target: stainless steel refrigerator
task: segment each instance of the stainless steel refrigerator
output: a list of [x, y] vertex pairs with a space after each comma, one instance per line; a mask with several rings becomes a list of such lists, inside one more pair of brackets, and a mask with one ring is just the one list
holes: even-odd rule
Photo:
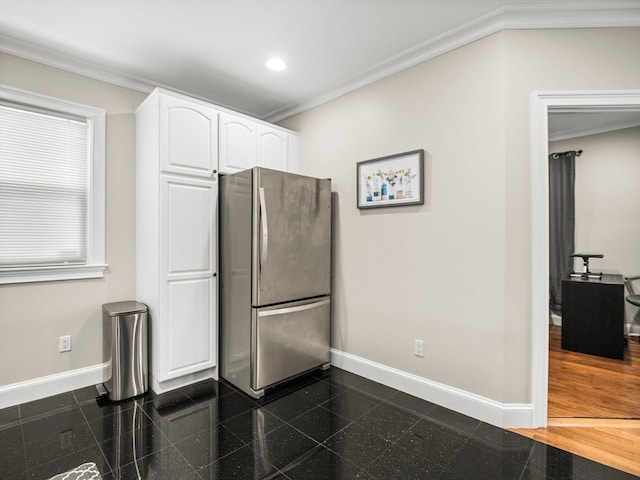
[[255, 398], [262, 397], [266, 388], [317, 367], [328, 368], [330, 359], [331, 214], [331, 181], [257, 167], [220, 178], [219, 212], [220, 250], [220, 373], [223, 378]]

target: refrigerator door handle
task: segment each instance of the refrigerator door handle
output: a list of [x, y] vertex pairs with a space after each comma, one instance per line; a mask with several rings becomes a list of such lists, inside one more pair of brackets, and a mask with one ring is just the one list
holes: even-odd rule
[[271, 310], [262, 311], [258, 312], [258, 317], [263, 317], [275, 315], [282, 315], [290, 313], [298, 312], [315, 308], [325, 305], [330, 303], [330, 299], [320, 301], [298, 306]]
[[268, 249], [268, 230], [267, 215], [265, 197], [264, 188], [260, 186], [259, 190], [260, 212], [262, 231], [262, 240], [260, 250], [260, 271], [266, 262]]

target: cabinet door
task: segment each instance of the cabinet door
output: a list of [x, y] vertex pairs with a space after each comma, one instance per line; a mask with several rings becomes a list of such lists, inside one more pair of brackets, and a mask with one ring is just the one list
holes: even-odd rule
[[220, 113], [220, 161], [219, 165], [221, 173], [233, 173], [251, 168], [257, 165], [257, 124], [246, 119], [226, 113]]
[[169, 95], [162, 95], [160, 99], [160, 169], [165, 172], [210, 177], [214, 176], [218, 163], [218, 111], [212, 107]]
[[160, 270], [162, 283], [161, 300], [165, 314], [163, 324], [156, 327], [160, 329], [160, 350], [157, 354], [161, 363], [160, 380], [167, 380], [215, 366], [217, 357], [216, 300], [216, 240], [215, 217], [217, 198], [217, 183], [212, 181], [162, 175], [161, 180], [161, 222]]
[[287, 167], [287, 171], [294, 173], [299, 173], [299, 160], [298, 156], [299, 144], [299, 138], [297, 134], [289, 133], [288, 136], [288, 150]]
[[267, 168], [279, 170], [283, 171], [287, 171], [288, 145], [288, 137], [286, 132], [279, 130], [260, 124], [258, 127], [258, 165]]

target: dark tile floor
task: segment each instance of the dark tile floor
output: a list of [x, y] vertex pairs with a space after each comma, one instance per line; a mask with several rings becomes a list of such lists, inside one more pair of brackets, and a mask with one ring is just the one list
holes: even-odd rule
[[105, 480], [154, 479], [181, 480], [233, 479], [332, 480], [353, 479], [386, 480], [437, 479], [442, 480], [499, 479], [608, 480], [638, 478], [561, 450], [542, 444], [335, 368], [325, 372], [315, 372], [269, 391], [263, 400], [255, 401], [223, 382], [208, 381], [159, 396], [150, 393], [142, 397], [116, 404], [100, 403], [95, 400], [95, 389], [91, 387], [0, 410], [0, 478], [15, 480], [31, 478], [43, 480], [86, 462], [96, 463]]

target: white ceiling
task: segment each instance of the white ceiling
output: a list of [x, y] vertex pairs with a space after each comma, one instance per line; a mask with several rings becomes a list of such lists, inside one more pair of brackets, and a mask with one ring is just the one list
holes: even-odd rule
[[[269, 121], [277, 121], [445, 52], [503, 29], [640, 25], [640, 1], [580, 0], [360, 0], [0, 0], [0, 51], [63, 68], [142, 91], [158, 86], [189, 94]], [[283, 72], [268, 71], [264, 64], [270, 56], [281, 56], [289, 67]]]

